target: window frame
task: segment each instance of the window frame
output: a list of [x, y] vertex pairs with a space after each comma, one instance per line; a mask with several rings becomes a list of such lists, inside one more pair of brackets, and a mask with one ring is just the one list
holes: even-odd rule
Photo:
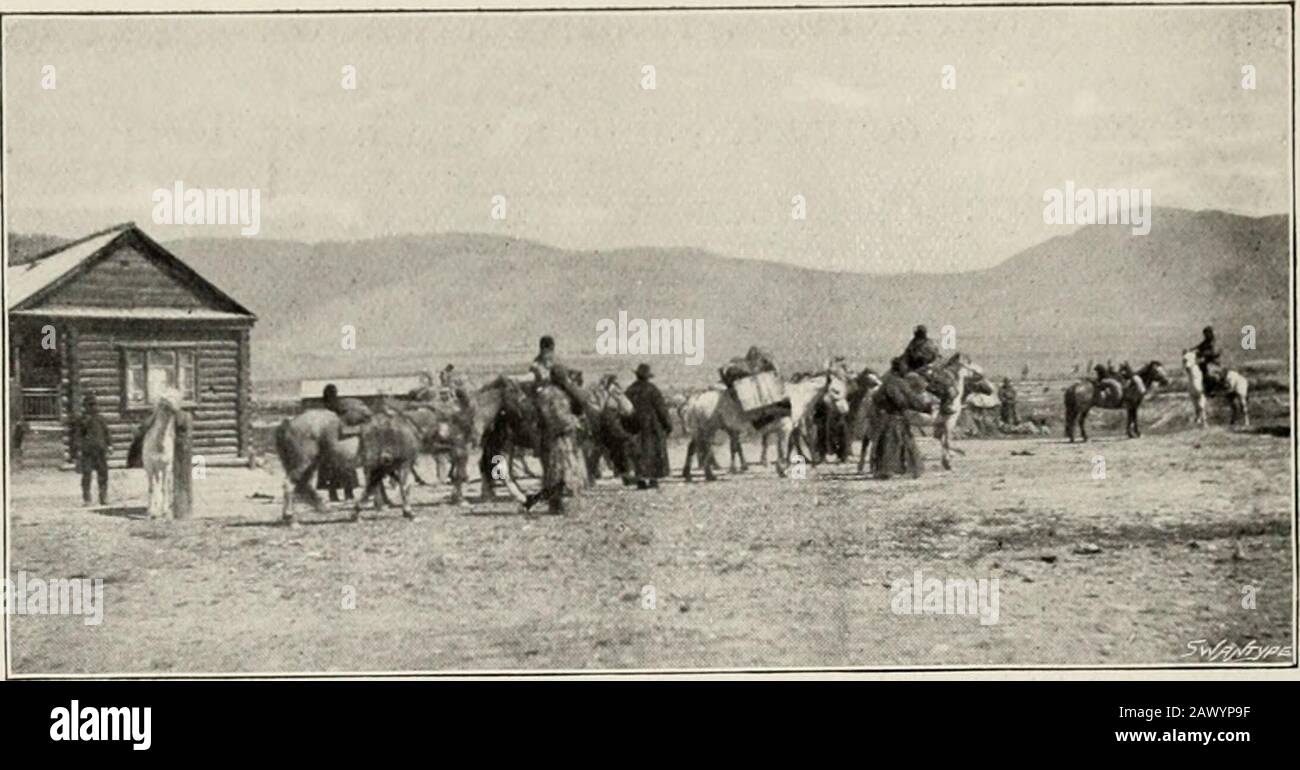
[[[182, 358], [189, 356], [193, 382], [193, 393], [192, 398], [182, 392], [182, 407], [195, 407], [200, 401], [199, 368], [199, 345], [195, 343], [175, 342], [159, 342], [157, 343], [133, 343], [119, 345], [119, 357], [121, 393], [120, 402], [122, 412], [146, 412], [154, 409], [150, 399], [152, 395], [149, 391], [150, 353], [172, 353], [175, 357], [176, 378], [179, 385], [182, 367]], [[131, 403], [130, 381], [131, 358], [134, 353], [142, 358], [143, 379], [142, 384], [145, 395], [144, 402], [137, 404]], [[167, 370], [172, 367], [160, 367]]]

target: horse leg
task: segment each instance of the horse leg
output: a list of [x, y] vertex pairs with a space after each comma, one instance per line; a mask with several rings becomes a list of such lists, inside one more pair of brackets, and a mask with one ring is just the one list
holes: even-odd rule
[[297, 493], [297, 483], [290, 477], [286, 475], [283, 485], [283, 493], [282, 522], [295, 527], [293, 503]]
[[786, 477], [789, 463], [788, 456], [792, 453], [793, 433], [793, 428], [788, 429], [781, 427], [776, 430], [775, 465], [779, 477]]
[[414, 477], [413, 468], [413, 461], [402, 464], [398, 472], [398, 483], [402, 506], [402, 513], [404, 517], [409, 520], [414, 519], [409, 500], [412, 481]]
[[739, 459], [740, 465], [740, 473], [748, 472], [748, 464], [746, 460], [742, 441], [738, 432], [734, 432], [730, 434], [730, 439], [736, 455]]
[[353, 522], [359, 520], [362, 507], [368, 502], [375, 491], [376, 487], [382, 485], [383, 475], [382, 469], [366, 469], [366, 483], [364, 489], [360, 498], [355, 501], [351, 518]]
[[715, 455], [713, 443], [716, 434], [710, 431], [707, 435], [698, 439], [695, 448], [697, 457], [704, 471], [706, 482], [716, 481], [715, 468], [720, 467]]
[[170, 519], [174, 517], [175, 481], [175, 474], [176, 470], [170, 461], [164, 469], [163, 488], [163, 508], [161, 512], [161, 517]]
[[1250, 426], [1248, 407], [1248, 392], [1243, 389], [1237, 392], [1243, 428], [1249, 428]]
[[938, 438], [942, 449], [941, 464], [945, 470], [952, 470], [950, 440], [950, 432], [946, 421], [941, 421], [936, 424], [936, 438]]
[[682, 472], [683, 479], [687, 482], [691, 482], [691, 467], [692, 457], [694, 453], [696, 444], [696, 438], [691, 438], [688, 442], [685, 459]]
[[159, 494], [157, 477], [154, 468], [150, 467], [147, 470], [148, 493], [147, 514], [150, 519], [156, 518], [158, 507], [157, 499]]
[[464, 482], [467, 478], [468, 458], [468, 449], [457, 449], [452, 454], [450, 471], [453, 482], [453, 491], [450, 502], [459, 505], [469, 505], [463, 495]]
[[582, 452], [584, 456], [588, 486], [593, 486], [601, 477], [600, 463], [602, 458], [605, 454], [605, 448], [601, 440], [596, 440]]

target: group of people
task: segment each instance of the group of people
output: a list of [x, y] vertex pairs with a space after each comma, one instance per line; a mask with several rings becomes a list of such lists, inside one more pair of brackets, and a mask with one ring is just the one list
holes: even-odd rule
[[[586, 484], [588, 472], [580, 441], [583, 431], [596, 428], [611, 445], [610, 461], [626, 484], [643, 490], [657, 488], [659, 480], [670, 474], [666, 440], [673, 427], [664, 396], [652, 381], [655, 377], [649, 364], [641, 363], [635, 370], [635, 380], [623, 393], [635, 408], [631, 419], [624, 419], [610, 408], [595, 414], [590, 393], [584, 391], [581, 372], [567, 366], [558, 356], [554, 337], [546, 334], [540, 340], [537, 354], [530, 363], [535, 386], [531, 396], [536, 407], [539, 424], [539, 458], [543, 467], [542, 488], [527, 498], [526, 509], [545, 501], [551, 513], [563, 512], [566, 498], [576, 495]], [[337, 386], [331, 383], [323, 389], [323, 406], [340, 417], [340, 439], [357, 434], [373, 417], [372, 410], [358, 399], [339, 397]], [[331, 500], [337, 500], [339, 486], [346, 490], [357, 485], [355, 469], [320, 468], [317, 488], [329, 490]], [[464, 383], [450, 363], [439, 375], [440, 385], [465, 399]], [[606, 375], [601, 385], [607, 389], [616, 383], [618, 375]]]
[[[633, 406], [633, 415], [627, 421], [610, 408], [596, 415], [587, 413], [593, 408], [588, 394], [581, 389], [577, 375], [559, 359], [554, 338], [548, 334], [539, 340], [539, 350], [530, 367], [538, 386], [535, 396], [540, 411], [543, 482], [541, 490], [528, 498], [526, 508], [545, 500], [551, 513], [563, 512], [565, 498], [577, 494], [586, 484], [587, 470], [578, 445], [579, 433], [585, 426], [596, 424], [612, 444], [611, 461], [626, 483], [643, 490], [657, 488], [660, 479], [670, 474], [666, 440], [672, 429], [670, 416], [663, 394], [653, 382], [654, 374], [648, 363], [640, 363], [635, 370], [635, 380], [623, 393]], [[616, 382], [616, 375], [607, 375], [601, 384], [608, 389]]]

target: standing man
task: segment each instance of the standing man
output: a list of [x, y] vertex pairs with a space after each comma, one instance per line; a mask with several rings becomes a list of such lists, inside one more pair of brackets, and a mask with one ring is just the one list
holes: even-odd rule
[[1003, 423], [1014, 426], [1019, 424], [1016, 401], [1017, 393], [1008, 376], [1004, 378], [1003, 382], [998, 392], [998, 396], [1001, 406], [1001, 419]]
[[651, 382], [654, 376], [648, 363], [640, 363], [635, 371], [636, 381], [624, 392], [633, 405], [638, 426], [637, 437], [637, 489], [658, 488], [658, 479], [667, 477], [670, 473], [666, 439], [672, 428], [670, 415], [660, 390]]
[[564, 497], [574, 495], [585, 485], [587, 472], [577, 442], [577, 434], [588, 406], [586, 394], [575, 384], [569, 370], [557, 357], [554, 337], [546, 335], [539, 339], [539, 352], [530, 366], [538, 385], [535, 397], [540, 423], [541, 448], [540, 457], [543, 467], [543, 488], [529, 496], [523, 507], [528, 510], [539, 501], [546, 500], [550, 514], [562, 514], [565, 508]]
[[874, 478], [886, 480], [899, 473], [907, 473], [915, 478], [922, 474], [923, 464], [907, 418], [907, 411], [928, 412], [931, 406], [907, 378], [908, 364], [902, 356], [891, 360], [891, 369], [872, 398], [881, 418], [872, 440], [870, 460]]
[[83, 413], [75, 424], [74, 433], [77, 448], [78, 466], [81, 473], [81, 486], [84, 506], [92, 505], [91, 491], [91, 477], [93, 473], [97, 476], [98, 495], [99, 505], [107, 504], [108, 472], [107, 460], [111, 447], [111, 436], [107, 424], [98, 412], [96, 399], [93, 393], [87, 393], [83, 400]]

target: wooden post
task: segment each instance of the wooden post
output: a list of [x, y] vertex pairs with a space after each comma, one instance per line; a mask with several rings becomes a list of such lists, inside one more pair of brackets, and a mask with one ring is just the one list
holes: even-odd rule
[[192, 417], [183, 410], [176, 415], [174, 454], [173, 519], [188, 519], [192, 513]]
[[60, 350], [61, 382], [61, 402], [66, 392], [66, 409], [60, 404], [59, 420], [66, 428], [65, 433], [68, 451], [67, 458], [71, 463], [79, 462], [79, 449], [74, 436], [75, 426], [82, 409], [77, 345], [78, 341], [75, 324], [65, 323], [60, 328], [56, 327], [56, 340]]
[[238, 332], [238, 344], [236, 414], [237, 455], [251, 459], [254, 452], [251, 433], [251, 393], [250, 370], [251, 362], [250, 329], [246, 327]]

